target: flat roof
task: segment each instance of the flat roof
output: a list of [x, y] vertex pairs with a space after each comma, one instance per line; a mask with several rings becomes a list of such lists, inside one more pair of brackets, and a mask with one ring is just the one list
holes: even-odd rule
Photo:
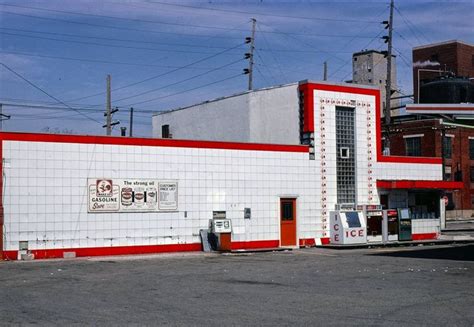
[[406, 104], [406, 112], [414, 114], [455, 114], [474, 115], [474, 104], [468, 103], [463, 103], [459, 104]]
[[434, 47], [445, 45], [455, 43], [463, 44], [472, 47], [474, 47], [474, 45], [466, 42], [454, 39], [455, 40], [441, 41], [443, 42], [434, 43], [426, 45], [418, 46], [413, 48], [413, 50], [417, 50], [422, 49]]
[[258, 89], [244, 91], [230, 95], [220, 97], [200, 102], [190, 105], [182, 107], [175, 108], [169, 109], [159, 112], [155, 112], [152, 116], [155, 116], [164, 114], [172, 112], [186, 109], [194, 107], [199, 105], [220, 101], [226, 99], [235, 97], [256, 92], [264, 91], [274, 89], [286, 87], [294, 85], [298, 85], [298, 82], [294, 82], [292, 83], [284, 84], [267, 87]]
[[224, 96], [204, 101], [194, 104], [182, 107], [175, 108], [153, 113], [152, 117], [168, 113], [191, 108], [200, 105], [219, 101], [247, 94], [263, 91], [292, 86], [310, 83], [315, 84], [321, 84], [339, 86], [348, 86], [356, 88], [378, 90], [379, 88], [375, 86], [349, 83], [339, 82], [318, 81], [306, 80], [301, 81], [292, 83], [284, 84], [246, 91], [226, 96]]

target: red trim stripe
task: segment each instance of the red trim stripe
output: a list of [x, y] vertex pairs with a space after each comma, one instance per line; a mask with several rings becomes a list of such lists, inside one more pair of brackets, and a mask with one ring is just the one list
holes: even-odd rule
[[[77, 248], [59, 249], [30, 250], [29, 253], [33, 254], [36, 259], [42, 259], [63, 258], [65, 252], [74, 252], [77, 258], [78, 257], [111, 256], [118, 255], [128, 255], [147, 254], [160, 253], [181, 252], [202, 251], [202, 245], [199, 243], [192, 243], [188, 244], [153, 245], [145, 246], [128, 246], [106, 247]], [[277, 248], [279, 247], [279, 240], [263, 240], [261, 241], [232, 242], [231, 247], [232, 250], [245, 249], [254, 249]], [[4, 259], [9, 260], [18, 260], [18, 251], [4, 251]]]
[[436, 233], [421, 233], [419, 234], [412, 234], [412, 240], [416, 241], [419, 240], [433, 240], [438, 239], [438, 234]]
[[314, 131], [314, 90], [356, 94], [365, 95], [370, 95], [375, 97], [376, 125], [376, 141], [377, 161], [380, 162], [408, 163], [423, 164], [441, 164], [441, 158], [409, 157], [384, 156], [382, 152], [382, 142], [381, 138], [382, 134], [381, 123], [381, 115], [380, 111], [381, 107], [381, 100], [380, 91], [377, 89], [369, 89], [352, 86], [348, 86], [325, 84], [321, 84], [308, 82], [300, 85], [299, 89], [303, 91], [305, 96], [304, 101], [305, 125], [307, 120], [311, 119], [312, 125], [310, 131]]
[[210, 141], [201, 141], [187, 140], [165, 139], [141, 138], [117, 137], [97, 136], [75, 135], [24, 133], [5, 132], [0, 134], [0, 140], [36, 142], [78, 143], [83, 144], [96, 144], [119, 145], [145, 146], [168, 147], [191, 148], [219, 149], [240, 150], [270, 151], [283, 152], [308, 152], [308, 146], [300, 145], [265, 144], [253, 143], [222, 142]]
[[463, 182], [449, 181], [441, 181], [433, 180], [435, 181], [421, 180], [377, 180], [377, 187], [384, 189], [462, 189], [464, 186]]
[[232, 242], [231, 247], [232, 250], [245, 249], [255, 249], [274, 248], [278, 248], [279, 246], [279, 240], [263, 240], [261, 241], [250, 241]]
[[316, 242], [314, 238], [308, 238], [306, 239], [300, 239], [299, 241], [299, 245], [300, 247], [313, 246], [317, 243]]

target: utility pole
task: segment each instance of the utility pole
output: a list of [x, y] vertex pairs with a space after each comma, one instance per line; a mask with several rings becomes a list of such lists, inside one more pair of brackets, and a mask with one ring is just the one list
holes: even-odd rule
[[133, 115], [134, 109], [132, 106], [130, 109], [129, 129], [129, 137], [132, 137], [133, 135]]
[[389, 127], [391, 123], [391, 86], [392, 82], [391, 78], [392, 72], [392, 46], [393, 20], [394, 0], [390, 0], [390, 13], [388, 21], [383, 21], [382, 24], [386, 24], [385, 29], [388, 29], [388, 36], [383, 36], [382, 38], [388, 44], [387, 51], [383, 52], [387, 59], [387, 68], [386, 85], [385, 106], [384, 110], [385, 136], [385, 148], [389, 150], [390, 148]]
[[252, 30], [251, 37], [246, 37], [246, 43], [250, 43], [250, 52], [246, 53], [245, 55], [245, 59], [249, 59], [249, 65], [248, 69], [244, 69], [244, 73], [249, 75], [248, 84], [248, 90], [252, 90], [253, 88], [253, 74], [254, 56], [254, 52], [255, 46], [254, 42], [255, 38], [256, 20], [255, 17], [251, 19], [252, 23]]
[[328, 74], [327, 65], [327, 61], [324, 61], [323, 66], [323, 80], [326, 81], [327, 81], [328, 76], [327, 72]]
[[111, 134], [111, 125], [112, 121], [111, 110], [111, 77], [109, 73], [107, 76], [107, 85], [106, 96], [107, 100], [106, 115], [106, 135], [110, 136]]

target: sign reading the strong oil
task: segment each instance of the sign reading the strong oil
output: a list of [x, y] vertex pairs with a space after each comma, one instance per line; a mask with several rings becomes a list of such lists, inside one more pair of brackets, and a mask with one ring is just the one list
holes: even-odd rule
[[88, 188], [89, 192], [88, 201], [88, 212], [145, 212], [168, 211], [178, 210], [178, 196], [177, 192], [178, 184], [176, 181], [163, 181], [144, 179], [88, 179]]

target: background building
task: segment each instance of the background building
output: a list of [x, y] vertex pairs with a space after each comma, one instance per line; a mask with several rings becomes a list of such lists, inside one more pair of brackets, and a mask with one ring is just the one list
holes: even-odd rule
[[[375, 50], [367, 50], [355, 53], [354, 52], [352, 60], [353, 68], [352, 83], [363, 85], [374, 85], [379, 87], [381, 94], [382, 108], [385, 108], [386, 97], [387, 65], [387, 59], [382, 52]], [[392, 56], [391, 82], [392, 96], [393, 97], [399, 96], [397, 82], [396, 56]], [[391, 108], [398, 108], [400, 105], [400, 100], [391, 100]], [[396, 109], [391, 111], [393, 116], [398, 115], [399, 110]], [[381, 115], [383, 118], [384, 114], [382, 109]]]
[[443, 42], [421, 46], [413, 48], [413, 81], [415, 102], [418, 103], [419, 93], [418, 84], [420, 86], [433, 81], [441, 76], [451, 75], [460, 78], [470, 78], [474, 77], [474, 46], [464, 42], [456, 40], [452, 40]]

